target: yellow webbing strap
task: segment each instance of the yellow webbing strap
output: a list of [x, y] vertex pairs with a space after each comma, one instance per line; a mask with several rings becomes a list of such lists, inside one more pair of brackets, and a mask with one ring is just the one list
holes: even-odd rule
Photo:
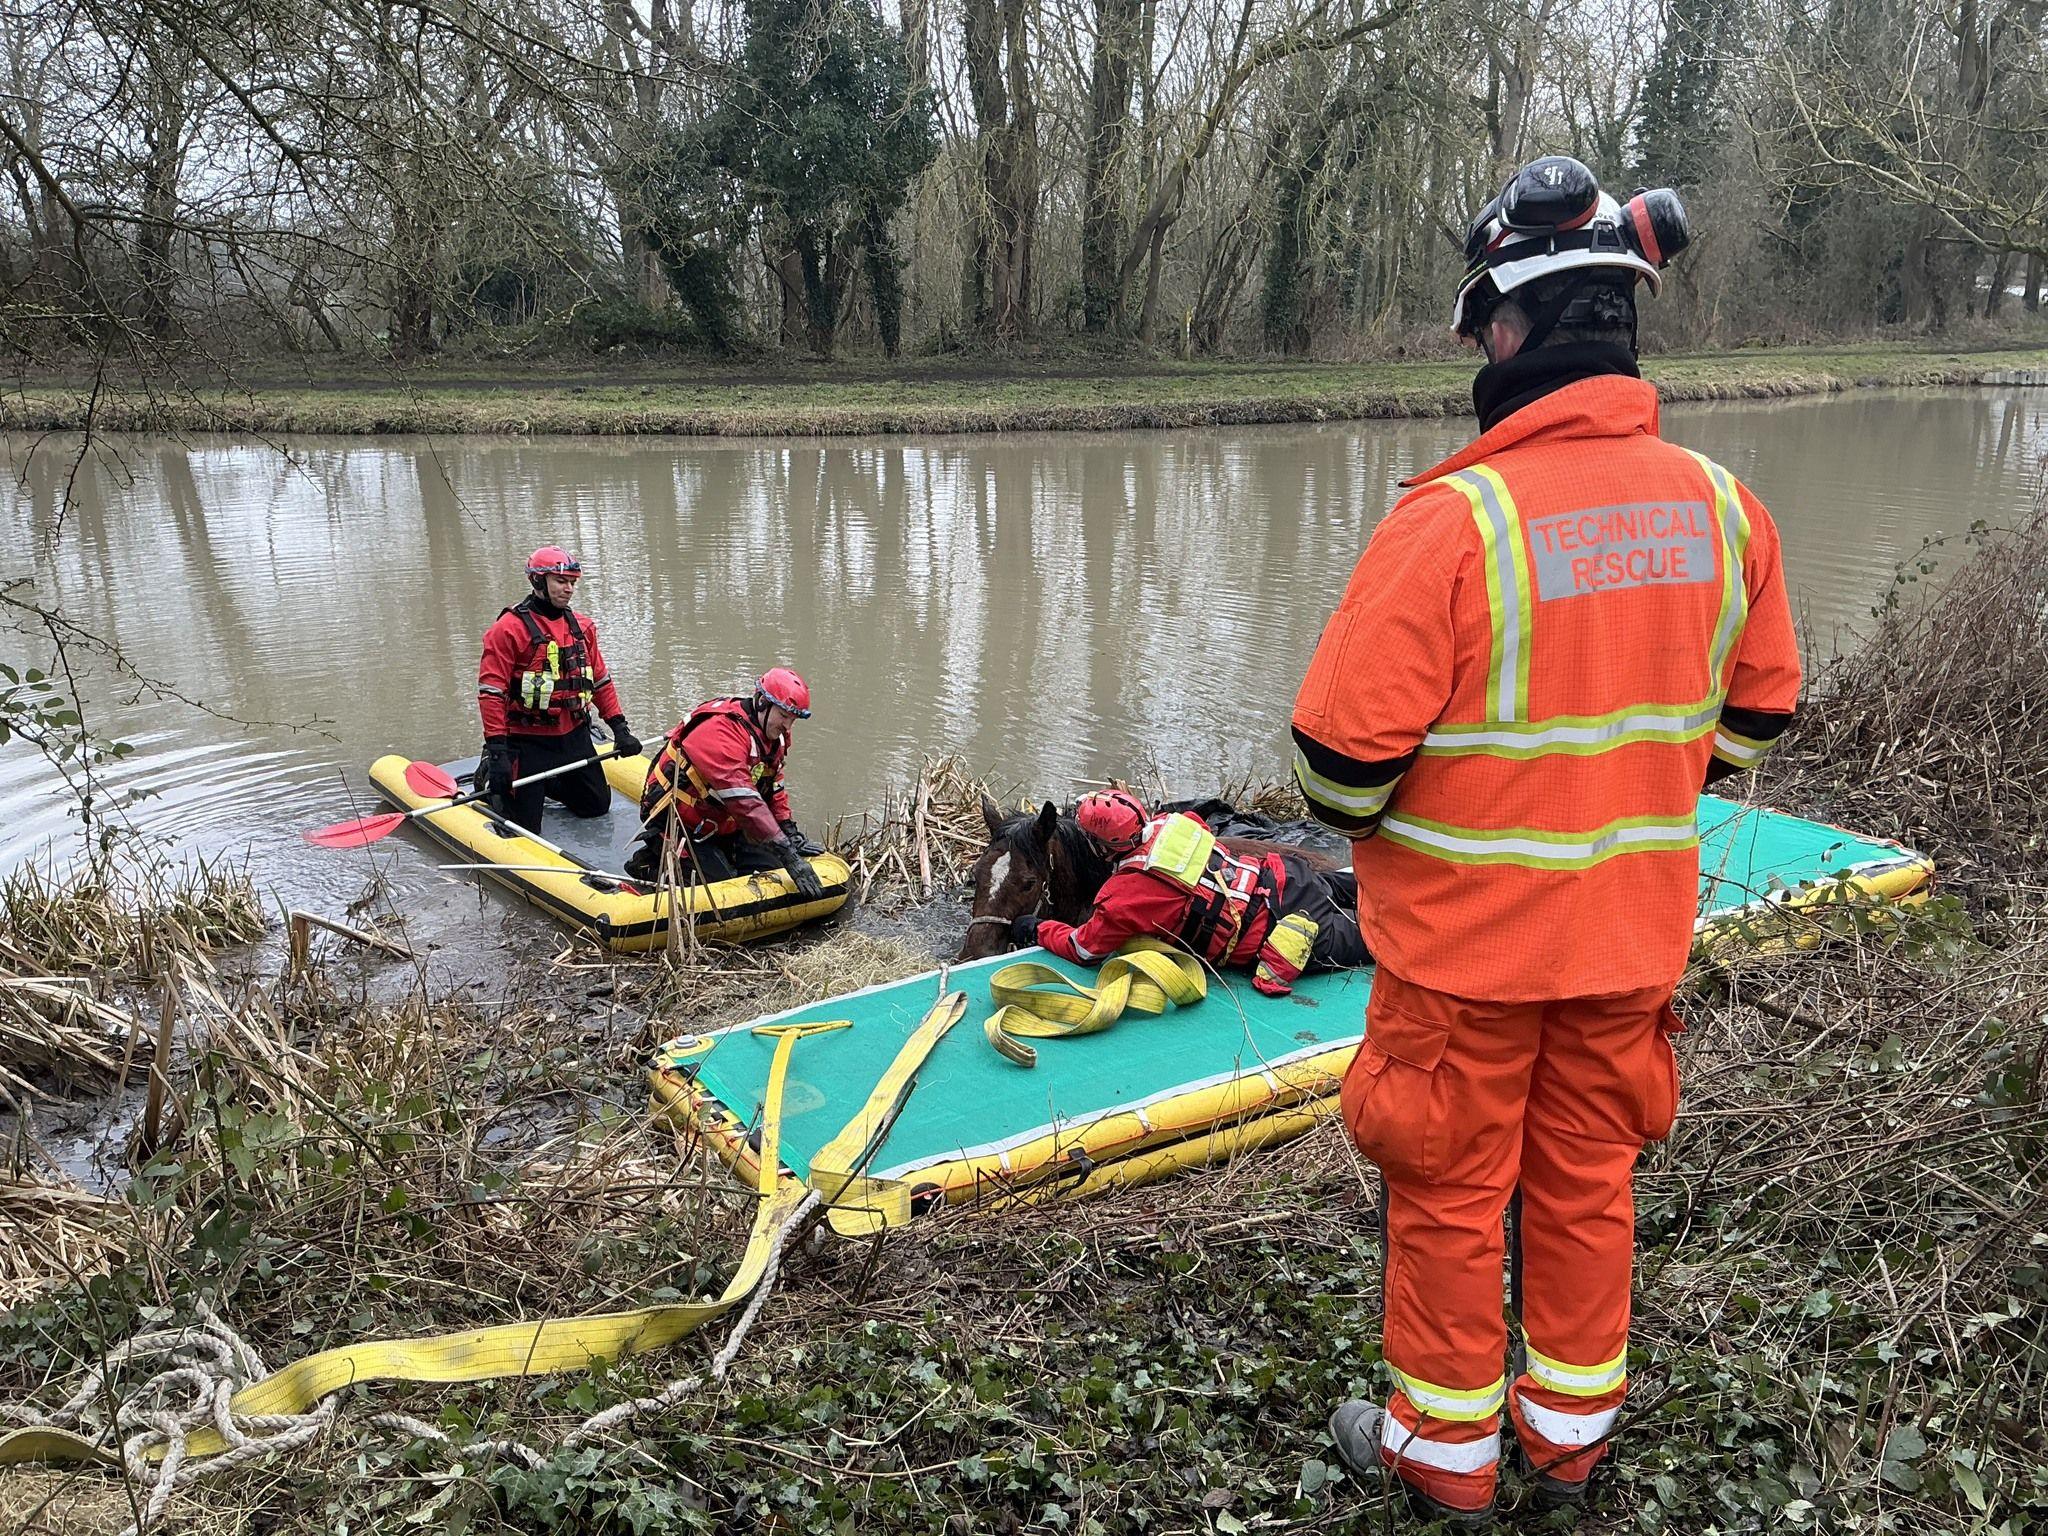
[[1207, 981], [1201, 961], [1156, 939], [1133, 940], [1102, 966], [1093, 987], [1080, 985], [1056, 969], [1040, 962], [1022, 961], [999, 968], [990, 978], [991, 995], [999, 1006], [983, 1025], [990, 1044], [1012, 1062], [1027, 1068], [1035, 1066], [1036, 1051], [1016, 1037], [1053, 1038], [1087, 1035], [1106, 1029], [1128, 1010], [1158, 1014], [1171, 1005], [1189, 1006], [1205, 998]]
[[941, 997], [901, 1048], [857, 1115], [811, 1159], [808, 1182], [829, 1204], [828, 1218], [835, 1231], [848, 1236], [864, 1236], [907, 1222], [911, 1216], [909, 1184], [866, 1177], [862, 1171], [886, 1135], [930, 1052], [966, 1012], [967, 995], [957, 990]]
[[[780, 1177], [779, 1143], [787, 1066], [796, 1040], [807, 1034], [848, 1027], [844, 1020], [827, 1023], [764, 1027], [756, 1032], [779, 1035], [764, 1095], [756, 1214], [739, 1267], [718, 1298], [583, 1317], [522, 1321], [431, 1337], [368, 1342], [336, 1347], [301, 1359], [238, 1392], [230, 1405], [235, 1415], [304, 1414], [331, 1393], [354, 1384], [381, 1380], [456, 1383], [587, 1369], [592, 1364], [662, 1347], [723, 1315], [750, 1294], [761, 1279], [780, 1228], [807, 1193], [800, 1183]], [[117, 1466], [120, 1460], [85, 1437], [63, 1430], [30, 1428], [0, 1436], [0, 1463], [103, 1461]], [[227, 1448], [215, 1430], [203, 1428], [188, 1437], [187, 1455], [211, 1455]]]

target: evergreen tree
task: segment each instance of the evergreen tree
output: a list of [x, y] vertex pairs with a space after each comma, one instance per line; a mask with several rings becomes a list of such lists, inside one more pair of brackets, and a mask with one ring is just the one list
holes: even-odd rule
[[1746, 29], [1739, 0], [1671, 0], [1666, 28], [1643, 86], [1633, 173], [1639, 184], [1697, 186], [1702, 182], [1729, 125], [1722, 89], [1726, 66], [1734, 50], [1742, 46]]
[[830, 356], [854, 274], [867, 271], [885, 347], [893, 354], [899, 341], [900, 265], [888, 226], [909, 195], [911, 181], [935, 158], [938, 134], [929, 93], [912, 93], [903, 38], [883, 22], [873, 0], [747, 0], [739, 73], [712, 126], [719, 157], [772, 229], [781, 232], [801, 260], [808, 339], [817, 355]]

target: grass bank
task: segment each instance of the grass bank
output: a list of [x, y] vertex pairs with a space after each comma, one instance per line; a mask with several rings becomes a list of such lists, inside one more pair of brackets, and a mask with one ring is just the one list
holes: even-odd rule
[[[1953, 889], [1896, 924], [1837, 911], [1835, 939], [1808, 955], [1721, 958], [1695, 968], [1682, 993], [1685, 1102], [1674, 1136], [1647, 1155], [1638, 1183], [1639, 1273], [1630, 1401], [1610, 1473], [1584, 1519], [1514, 1509], [1522, 1531], [2048, 1533], [2048, 851], [2048, 526], [2039, 519], [1948, 552], [1971, 565], [1928, 610], [1890, 606], [1870, 650], [1827, 667], [1758, 797], [1915, 841], [1960, 876]], [[897, 1231], [878, 1247], [841, 1242], [797, 1252], [729, 1375], [576, 1450], [552, 1449], [568, 1426], [701, 1368], [725, 1330], [592, 1374], [460, 1387], [352, 1389], [334, 1427], [296, 1456], [248, 1465], [179, 1494], [170, 1511], [180, 1530], [537, 1532], [1221, 1533], [1412, 1528], [1395, 1501], [1336, 1472], [1321, 1422], [1333, 1399], [1381, 1388], [1375, 1182], [1334, 1126], [1289, 1147], [1093, 1205], [955, 1213]], [[275, 1365], [332, 1343], [715, 1292], [737, 1255], [748, 1202], [721, 1170], [646, 1123], [638, 1067], [656, 1035], [775, 1009], [928, 965], [917, 949], [845, 930], [757, 951], [620, 965], [575, 955], [498, 1002], [426, 998], [373, 1006], [325, 971], [207, 996], [179, 1082], [179, 1129], [122, 1197], [92, 1203], [22, 1188], [0, 1207], [17, 1228], [16, 1305], [0, 1322], [0, 1402], [56, 1403], [118, 1339], [214, 1305]], [[856, 850], [871, 900], [884, 907], [947, 886], [971, 837], [977, 785], [945, 770]], [[0, 1528], [113, 1533], [132, 1518], [132, 1491], [112, 1473], [0, 1473]], [[371, 1420], [382, 1409], [414, 1414], [454, 1442]]]
[[[896, 366], [849, 364], [822, 371], [793, 365], [744, 370], [722, 362], [660, 367], [629, 363], [604, 373], [496, 369], [459, 362], [402, 373], [369, 371], [359, 364], [321, 379], [250, 372], [231, 380], [23, 380], [0, 395], [0, 428], [195, 432], [388, 434], [805, 435], [1125, 429], [1470, 415], [1471, 362], [1095, 364], [933, 360]], [[1879, 386], [1980, 384], [2022, 378], [2048, 382], [2048, 349], [1938, 352], [1896, 344], [1856, 348], [1763, 350], [1651, 358], [1645, 366], [1669, 401], [1791, 396]]]

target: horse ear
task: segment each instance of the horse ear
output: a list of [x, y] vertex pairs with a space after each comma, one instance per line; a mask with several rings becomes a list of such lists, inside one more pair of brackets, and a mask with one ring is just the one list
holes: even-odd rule
[[1050, 845], [1055, 837], [1059, 820], [1059, 811], [1057, 802], [1048, 800], [1042, 807], [1034, 827], [1035, 838], [1042, 844]]
[[980, 807], [991, 839], [1001, 836], [1004, 820], [999, 806], [985, 793], [980, 796]]

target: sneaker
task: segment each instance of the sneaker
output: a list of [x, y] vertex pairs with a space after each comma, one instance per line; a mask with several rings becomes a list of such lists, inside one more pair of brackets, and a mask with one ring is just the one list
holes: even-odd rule
[[[1329, 1417], [1328, 1430], [1339, 1461], [1360, 1482], [1394, 1470], [1381, 1458], [1382, 1430], [1387, 1410], [1377, 1403], [1352, 1399], [1340, 1404]], [[1413, 1510], [1422, 1517], [1461, 1530], [1483, 1529], [1491, 1524], [1497, 1504], [1492, 1499], [1481, 1509], [1465, 1509], [1445, 1504], [1396, 1473], [1396, 1479]]]

